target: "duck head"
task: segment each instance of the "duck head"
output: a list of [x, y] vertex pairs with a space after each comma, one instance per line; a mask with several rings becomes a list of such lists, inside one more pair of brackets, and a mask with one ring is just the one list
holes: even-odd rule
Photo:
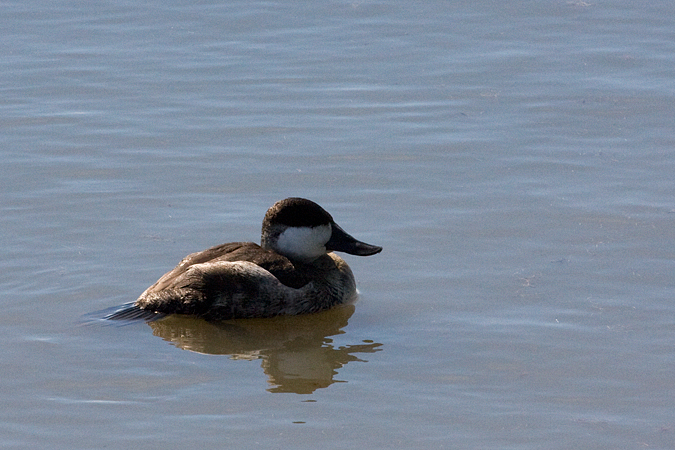
[[262, 248], [274, 251], [292, 260], [307, 263], [331, 251], [339, 251], [360, 256], [369, 256], [381, 252], [382, 247], [371, 245], [357, 240], [347, 233], [337, 225], [330, 214], [317, 204], [309, 200], [301, 198], [288, 198], [277, 202], [269, 208], [263, 221], [261, 243]]

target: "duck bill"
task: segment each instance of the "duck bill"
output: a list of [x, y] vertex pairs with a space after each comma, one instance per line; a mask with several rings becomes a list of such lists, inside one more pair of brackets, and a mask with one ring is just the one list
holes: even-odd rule
[[354, 255], [363, 256], [369, 256], [381, 252], [382, 247], [371, 245], [357, 240], [343, 230], [343, 229], [333, 222], [331, 223], [332, 229], [332, 234], [325, 246], [328, 251], [339, 251]]

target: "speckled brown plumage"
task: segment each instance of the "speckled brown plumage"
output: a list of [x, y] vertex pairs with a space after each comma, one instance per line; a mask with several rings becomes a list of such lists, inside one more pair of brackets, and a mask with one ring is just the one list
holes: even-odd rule
[[189, 314], [217, 320], [257, 317], [270, 317], [278, 315], [291, 315], [321, 311], [352, 300], [356, 294], [353, 275], [347, 264], [337, 255], [330, 253], [298, 268], [286, 258], [263, 249], [251, 243], [235, 243], [216, 247], [187, 257], [173, 270], [162, 277], [142, 294], [135, 304], [138, 308], [163, 313]]

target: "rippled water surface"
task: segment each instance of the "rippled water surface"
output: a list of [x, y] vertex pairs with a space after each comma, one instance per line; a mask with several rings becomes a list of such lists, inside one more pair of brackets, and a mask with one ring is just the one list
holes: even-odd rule
[[[583, 1], [273, 2], [34, 2], [5, 1], [1, 18], [0, 117], [1, 261], [0, 448], [85, 449], [284, 448], [307, 449], [672, 449], [675, 441], [675, 301], [675, 127], [675, 5], [671, 2]], [[362, 292], [358, 303], [316, 315], [218, 323], [177, 316], [153, 322], [112, 323], [101, 319], [112, 308], [131, 301], [185, 255], [226, 241], [259, 240], [261, 218], [272, 202], [288, 196], [305, 196], [323, 205], [346, 231], [385, 250], [369, 258], [346, 256]]]

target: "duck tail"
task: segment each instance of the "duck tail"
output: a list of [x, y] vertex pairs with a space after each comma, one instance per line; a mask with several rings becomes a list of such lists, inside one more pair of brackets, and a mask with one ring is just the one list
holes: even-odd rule
[[150, 310], [146, 310], [141, 308], [134, 303], [129, 303], [124, 305], [123, 305], [116, 311], [103, 317], [106, 320], [144, 320], [148, 322], [154, 321], [162, 318], [166, 316], [166, 314]]

